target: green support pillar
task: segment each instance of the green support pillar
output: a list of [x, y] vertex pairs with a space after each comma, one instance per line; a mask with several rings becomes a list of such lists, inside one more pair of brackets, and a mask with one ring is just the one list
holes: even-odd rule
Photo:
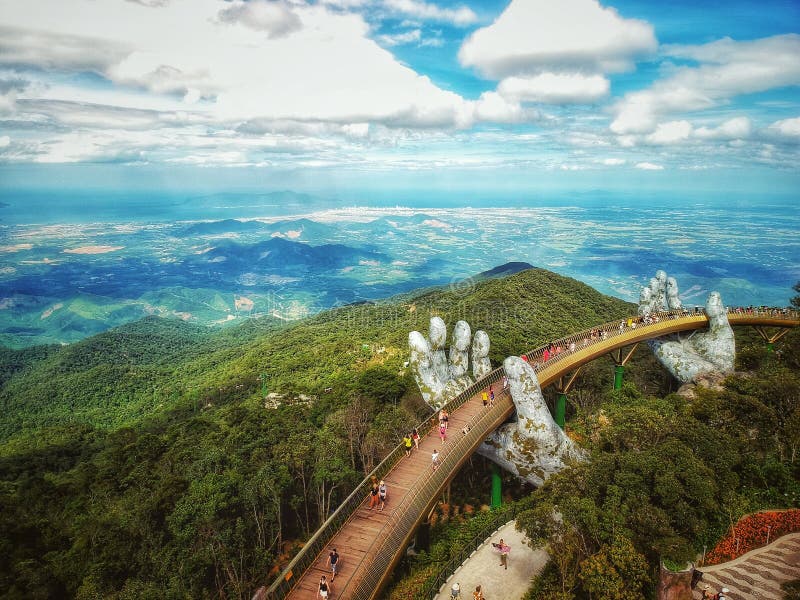
[[492, 463], [492, 470], [491, 507], [493, 508], [502, 506], [502, 481], [500, 473], [500, 469], [497, 464]]
[[624, 370], [624, 366], [620, 364], [615, 366], [614, 383], [614, 389], [617, 390], [621, 389], [623, 381]]
[[556, 402], [555, 411], [555, 415], [554, 419], [557, 425], [563, 430], [565, 426], [565, 419], [566, 401], [567, 395], [563, 392], [559, 392]]

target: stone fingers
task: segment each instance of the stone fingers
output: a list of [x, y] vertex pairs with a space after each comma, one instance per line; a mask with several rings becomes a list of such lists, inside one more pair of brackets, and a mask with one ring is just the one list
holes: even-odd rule
[[455, 379], [459, 378], [465, 375], [468, 371], [469, 355], [468, 353], [471, 339], [471, 330], [469, 325], [466, 321], [460, 320], [456, 324], [453, 330], [452, 339], [450, 349], [450, 361], [449, 368], [450, 376]]
[[425, 402], [432, 406], [438, 405], [441, 401], [441, 397], [446, 383], [439, 375], [433, 364], [434, 357], [429, 343], [421, 333], [412, 330], [409, 334], [409, 341], [410, 355], [409, 364], [418, 386]]
[[443, 386], [449, 379], [449, 371], [444, 348], [446, 342], [447, 332], [445, 322], [439, 317], [433, 317], [430, 319], [429, 336], [431, 352], [431, 359], [432, 367]]
[[673, 277], [668, 277], [666, 281], [666, 296], [667, 308], [670, 310], [674, 310], [682, 308], [682, 304], [679, 295], [679, 290], [677, 280]]
[[482, 330], [478, 330], [475, 334], [472, 345], [472, 364], [473, 374], [476, 380], [488, 375], [491, 371], [491, 363], [488, 356], [490, 347], [490, 340], [488, 334]]

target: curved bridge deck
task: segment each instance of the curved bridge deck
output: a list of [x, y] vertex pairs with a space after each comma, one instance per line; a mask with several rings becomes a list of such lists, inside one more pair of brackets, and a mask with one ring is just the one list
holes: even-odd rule
[[[419, 448], [406, 458], [403, 447], [396, 447], [339, 507], [307, 543], [277, 580], [267, 589], [261, 588], [253, 598], [316, 598], [319, 578], [325, 574], [330, 580], [330, 571], [326, 564], [329, 549], [336, 548], [341, 557], [339, 572], [331, 587], [333, 598], [366, 600], [377, 597], [408, 546], [416, 528], [431, 510], [446, 484], [489, 434], [513, 414], [514, 406], [511, 397], [499, 388], [504, 374], [502, 366], [469, 387], [447, 405], [450, 417], [447, 439], [443, 445], [439, 439], [434, 417], [418, 426], [421, 437]], [[630, 317], [635, 326], [628, 326], [628, 319], [606, 324], [554, 341], [554, 345], [563, 349], [546, 361], [542, 361], [543, 347], [524, 355], [535, 368], [542, 388], [598, 357], [638, 342], [669, 334], [693, 331], [705, 328], [709, 320], [703, 312], [677, 310], [658, 314], [657, 322], [644, 324], [639, 317]], [[800, 325], [800, 312], [787, 309], [728, 310], [730, 325], [788, 328]], [[368, 509], [368, 493], [372, 476], [387, 481], [388, 498], [384, 512]], [[479, 393], [493, 383], [496, 394], [494, 407], [484, 407]], [[434, 470], [431, 463], [431, 454], [434, 448], [440, 449], [439, 468]]]

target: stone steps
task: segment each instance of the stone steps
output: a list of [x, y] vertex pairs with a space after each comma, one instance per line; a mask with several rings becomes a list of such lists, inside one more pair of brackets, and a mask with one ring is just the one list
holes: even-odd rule
[[732, 600], [780, 600], [783, 596], [780, 586], [783, 582], [800, 579], [800, 533], [793, 533], [784, 536], [767, 546], [752, 551], [732, 561], [699, 569], [703, 574], [693, 593], [694, 600], [700, 600], [703, 587], [706, 583], [715, 592], [726, 586], [731, 592], [726, 596]]

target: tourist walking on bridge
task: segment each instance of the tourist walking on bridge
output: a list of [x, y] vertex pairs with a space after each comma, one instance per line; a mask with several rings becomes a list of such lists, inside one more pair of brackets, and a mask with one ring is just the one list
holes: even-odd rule
[[380, 504], [378, 510], [383, 512], [385, 504], [387, 497], [388, 489], [386, 484], [384, 480], [381, 480], [378, 488], [379, 494]]
[[328, 561], [327, 561], [331, 569], [332, 576], [330, 581], [333, 582], [337, 571], [339, 559], [339, 555], [335, 547], [329, 554]]
[[370, 491], [370, 501], [369, 510], [373, 510], [378, 504], [379, 498], [378, 499], [379, 490], [379, 486], [376, 480], [373, 478]]
[[331, 590], [330, 585], [327, 581], [325, 576], [323, 575], [320, 580], [318, 588], [317, 597], [326, 600], [329, 596]]

